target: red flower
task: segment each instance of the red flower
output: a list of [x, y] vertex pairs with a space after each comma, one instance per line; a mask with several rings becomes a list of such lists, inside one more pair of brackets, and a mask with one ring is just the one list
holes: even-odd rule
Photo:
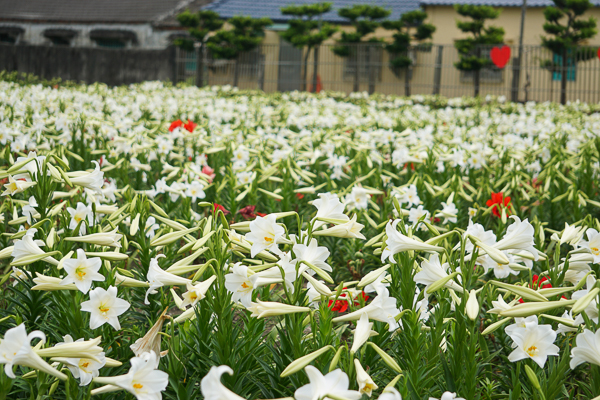
[[179, 119], [177, 120], [172, 122], [168, 130], [171, 132], [175, 129], [180, 127], [183, 126], [183, 122]]
[[268, 215], [265, 213], [256, 212], [257, 215], [261, 217], [265, 217]]
[[256, 206], [254, 205], [249, 205], [239, 210], [238, 213], [240, 213], [245, 220], [255, 219], [256, 218], [256, 214], [254, 213]]
[[304, 198], [304, 194], [300, 193], [297, 193], [296, 196], [298, 199], [302, 199]]
[[185, 129], [190, 132], [193, 132], [195, 127], [198, 125], [188, 119], [188, 121], [187, 123], [183, 125], [184, 129]]
[[495, 216], [500, 217], [501, 215], [499, 209], [501, 207], [505, 207], [510, 210], [511, 206], [510, 204], [511, 198], [509, 197], [504, 197], [502, 192], [496, 193], [492, 192], [491, 199], [486, 202], [486, 205], [489, 207], [493, 206], [492, 211]]
[[223, 206], [216, 203], [214, 203], [214, 207], [213, 211], [216, 213], [219, 210], [221, 210], [224, 214], [225, 215], [229, 214], [230, 212], [223, 207]]
[[[329, 300], [328, 306], [331, 307], [332, 311], [343, 312], [347, 311], [349, 306], [347, 298], [346, 300], [347, 295], [346, 293], [342, 293], [334, 305], [333, 300]], [[370, 298], [365, 292], [361, 292], [354, 300], [354, 305], [360, 305], [360, 303], [357, 299], [361, 296], [365, 302]], [[348, 289], [345, 286], [344, 289]]]

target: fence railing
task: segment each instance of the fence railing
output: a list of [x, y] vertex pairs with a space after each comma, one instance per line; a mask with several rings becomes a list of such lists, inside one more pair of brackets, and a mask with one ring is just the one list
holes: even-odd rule
[[[412, 60], [412, 66], [404, 69], [393, 68], [390, 64], [390, 55], [381, 44], [369, 44], [354, 45], [349, 57], [340, 57], [332, 51], [332, 45], [323, 45], [317, 48], [317, 90], [343, 91], [348, 93], [356, 90], [398, 95], [439, 94], [448, 97], [469, 96], [475, 93], [475, 72], [459, 71], [454, 64], [459, 61], [459, 54], [453, 45], [437, 45], [421, 46], [410, 49], [408, 55]], [[518, 62], [519, 46], [510, 46], [511, 56], [504, 68], [498, 68], [493, 63], [479, 72], [479, 94], [501, 96], [520, 101], [560, 101], [562, 73], [566, 73], [565, 99], [573, 101], [578, 100], [591, 103], [600, 102], [600, 60], [596, 54], [597, 49], [583, 49], [567, 54], [567, 62], [563, 63], [561, 57], [540, 46], [522, 46], [522, 62]], [[180, 49], [176, 50], [176, 81], [186, 81], [193, 84], [210, 85], [234, 85], [242, 89], [259, 89], [268, 92], [302, 90], [314, 91], [315, 51], [299, 50], [281, 40], [281, 44], [265, 44], [252, 51], [244, 53], [236, 60], [214, 60], [209, 53], [200, 49], [193, 52], [187, 52]], [[478, 53], [489, 58], [492, 47], [482, 47]], [[203, 67], [199, 74], [198, 66]]]

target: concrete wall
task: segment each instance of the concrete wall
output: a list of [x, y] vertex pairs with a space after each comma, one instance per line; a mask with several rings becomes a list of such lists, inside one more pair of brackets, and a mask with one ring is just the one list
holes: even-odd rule
[[89, 37], [90, 31], [97, 29], [122, 30], [131, 31], [136, 34], [138, 43], [133, 45], [129, 45], [130, 48], [153, 49], [164, 49], [170, 44], [169, 37], [174, 31], [162, 30], [154, 30], [150, 24], [92, 24], [44, 23], [0, 22], [0, 26], [22, 27], [25, 31], [19, 38], [17, 44], [42, 45], [52, 45], [52, 42], [44, 36], [45, 29], [68, 29], [77, 31], [79, 33], [71, 40], [71, 47], [97, 47], [96, 42]]
[[34, 74], [45, 79], [50, 79], [58, 77], [64, 80], [82, 81], [86, 83], [101, 82], [111, 85], [129, 84], [149, 80], [175, 81], [175, 61], [174, 48], [170, 47], [162, 50], [84, 48], [53, 46], [10, 45], [0, 44], [0, 70], [15, 71]]
[[[433, 37], [433, 42], [437, 44], [453, 44], [455, 40], [467, 37], [456, 26], [456, 20], [467, 20], [458, 15], [452, 6], [426, 6], [425, 9], [428, 15], [428, 22], [437, 27]], [[504, 28], [505, 32], [505, 43], [510, 45], [514, 44], [518, 44], [520, 31], [521, 13], [521, 7], [503, 7], [500, 16], [496, 19], [488, 22], [488, 25], [492, 25]], [[524, 40], [524, 45], [541, 45], [541, 36], [544, 35], [543, 26], [545, 19], [543, 13], [545, 7], [529, 7], [527, 11], [525, 23]], [[583, 18], [593, 17], [600, 21], [600, 7], [594, 7], [585, 14]], [[591, 46], [600, 45], [600, 34], [590, 40], [585, 44]]]

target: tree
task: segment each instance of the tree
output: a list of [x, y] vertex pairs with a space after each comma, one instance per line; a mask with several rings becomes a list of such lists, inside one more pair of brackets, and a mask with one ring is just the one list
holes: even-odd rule
[[390, 66], [394, 72], [401, 69], [405, 70], [405, 95], [410, 97], [410, 89], [408, 67], [412, 66], [412, 59], [407, 55], [413, 40], [420, 43], [431, 38], [436, 29], [433, 25], [424, 23], [424, 21], [427, 17], [427, 13], [422, 10], [415, 10], [403, 14], [399, 20], [395, 21], [384, 21], [382, 24], [385, 29], [397, 31], [393, 35], [393, 42], [386, 45], [386, 49], [390, 54]]
[[[322, 22], [320, 18], [323, 14], [331, 10], [332, 3], [316, 3], [297, 6], [293, 5], [281, 8], [282, 15], [289, 15], [297, 17], [289, 21], [289, 25], [288, 29], [280, 34], [283, 39], [300, 49], [307, 47], [303, 65], [303, 90], [306, 90], [307, 78], [307, 69], [308, 59], [311, 49], [314, 49], [313, 66], [313, 90], [316, 91], [317, 83], [318, 51], [319, 46], [336, 32], [337, 28], [325, 22]], [[319, 16], [319, 19], [314, 19]]]
[[[390, 11], [378, 6], [368, 5], [356, 5], [352, 7], [342, 8], [338, 10], [338, 15], [343, 18], [348, 19], [354, 28], [354, 32], [342, 32], [337, 46], [333, 48], [333, 52], [339, 56], [344, 57], [350, 57], [354, 59], [354, 84], [353, 91], [357, 92], [359, 89], [359, 57], [357, 45], [361, 43], [364, 37], [374, 32], [381, 24], [380, 20], [390, 15]], [[372, 75], [369, 70], [369, 90], [371, 93], [374, 89], [374, 83]], [[368, 42], [380, 42], [375, 38], [371, 38]], [[370, 46], [368, 49], [370, 54]]]
[[[588, 60], [596, 56], [594, 49], [578, 47], [582, 42], [593, 37], [597, 34], [597, 24], [594, 18], [585, 19], [579, 18], [588, 10], [593, 7], [589, 0], [553, 0], [555, 6], [549, 6], [543, 11], [546, 21], [543, 26], [544, 31], [550, 36], [542, 36], [542, 45], [550, 50], [554, 56], [554, 60], [547, 60], [542, 64], [553, 73], [560, 70], [561, 90], [560, 102], [566, 104], [566, 87], [569, 73], [568, 69], [574, 69], [577, 62]], [[560, 23], [566, 17], [565, 25]]]
[[488, 45], [495, 45], [503, 43], [504, 37], [504, 29], [493, 26], [485, 27], [486, 20], [491, 19], [496, 19], [499, 15], [501, 11], [489, 6], [478, 6], [467, 4], [460, 5], [456, 4], [454, 7], [457, 13], [462, 16], [470, 18], [472, 21], [457, 21], [457, 26], [461, 31], [472, 35], [472, 37], [455, 41], [455, 48], [458, 50], [460, 59], [454, 66], [461, 71], [468, 71], [473, 73], [474, 89], [474, 95], [478, 97], [480, 86], [480, 71], [491, 64], [491, 60], [487, 57], [482, 57], [481, 52], [481, 47]]
[[[218, 13], [210, 10], [201, 10], [196, 13], [191, 13], [188, 9], [176, 17], [180, 24], [190, 33], [190, 38], [179, 38], [174, 41], [175, 45], [187, 51], [193, 51], [195, 43], [199, 43], [202, 47], [210, 33], [222, 28], [224, 21], [220, 18]], [[203, 86], [203, 74], [204, 70], [203, 61], [204, 60], [203, 53], [204, 49], [201, 47], [198, 53], [196, 71], [197, 71], [196, 80], [197, 86]]]
[[231, 18], [226, 22], [233, 27], [229, 30], [220, 30], [207, 39], [207, 46], [214, 58], [219, 59], [235, 60], [234, 73], [234, 86], [238, 86], [239, 74], [239, 54], [253, 50], [259, 46], [264, 37], [264, 28], [272, 24], [272, 21], [268, 18], [261, 18], [255, 19], [248, 16], [236, 16]]

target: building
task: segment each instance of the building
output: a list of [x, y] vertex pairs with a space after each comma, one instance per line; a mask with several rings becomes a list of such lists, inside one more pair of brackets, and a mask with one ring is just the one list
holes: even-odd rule
[[[519, 41], [522, 7], [522, 0], [420, 0], [420, 5], [428, 14], [428, 22], [433, 24], [437, 28], [432, 41], [437, 44], [453, 44], [455, 40], [463, 38], [464, 34], [456, 28], [456, 21], [462, 18], [456, 12], [453, 7], [454, 4], [464, 4], [487, 5], [502, 9], [500, 16], [488, 23], [505, 29], [505, 44], [510, 45], [518, 45]], [[549, 0], [527, 0], [527, 6], [524, 30], [523, 45], [541, 45], [541, 36], [544, 35], [543, 26], [545, 19], [543, 13], [546, 7], [554, 4]], [[600, 0], [590, 0], [595, 7], [587, 12], [584, 17], [592, 16], [600, 22]], [[592, 46], [600, 46], [600, 34], [585, 44]]]
[[211, 0], [17, 0], [0, 0], [0, 43], [81, 47], [160, 49], [167, 47], [177, 35], [185, 34], [174, 17], [180, 12], [187, 8], [193, 11], [209, 3]]

